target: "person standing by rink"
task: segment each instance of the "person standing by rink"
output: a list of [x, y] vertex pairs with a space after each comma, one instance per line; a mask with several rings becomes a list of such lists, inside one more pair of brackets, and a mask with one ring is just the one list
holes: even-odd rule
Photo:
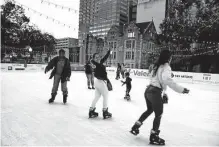
[[120, 79], [121, 66], [118, 62], [117, 67], [116, 76], [116, 80]]
[[54, 81], [52, 90], [51, 97], [49, 100], [49, 103], [53, 103], [57, 94], [57, 92], [59, 85], [61, 79], [61, 89], [63, 93], [63, 103], [65, 104], [67, 101], [68, 94], [67, 83], [70, 79], [71, 73], [71, 68], [69, 60], [65, 57], [65, 52], [62, 48], [60, 51], [59, 49], [59, 56], [56, 57], [51, 60], [48, 64], [45, 69], [45, 75], [49, 70], [53, 69], [53, 71], [52, 71], [49, 79], [52, 79], [54, 76]]
[[[171, 77], [171, 69], [170, 65], [171, 59], [171, 54], [169, 50], [163, 50], [160, 55], [157, 63], [155, 64], [151, 75], [150, 84], [146, 89], [144, 96], [146, 101], [147, 109], [134, 124], [130, 132], [135, 135], [139, 134], [139, 129], [143, 122], [153, 113], [151, 112], [155, 112], [155, 117], [153, 123], [153, 127], [151, 131], [150, 138], [150, 143], [153, 144], [163, 145], [165, 144], [165, 140], [159, 137], [160, 130], [159, 129], [161, 118], [163, 111], [163, 104], [168, 102], [168, 98], [167, 94], [165, 94], [167, 87], [168, 86], [176, 92], [186, 94], [190, 91], [186, 88], [184, 88], [179, 85], [175, 83]], [[164, 92], [162, 97], [162, 91]]]
[[101, 59], [98, 53], [94, 53], [92, 58], [91, 63], [96, 66], [94, 73], [95, 78], [96, 78], [94, 83], [95, 87], [95, 98], [94, 98], [91, 106], [89, 110], [89, 118], [93, 118], [98, 116], [98, 114], [99, 113], [95, 112], [96, 107], [95, 107], [101, 95], [103, 96], [103, 117], [104, 119], [112, 117], [112, 114], [108, 112], [108, 91], [107, 82], [109, 82], [109, 80], [107, 76], [106, 68], [103, 64], [107, 59], [109, 56], [111, 52], [111, 50], [108, 50], [107, 54]]
[[85, 72], [87, 79], [87, 83], [88, 89], [91, 89], [90, 84], [92, 85], [92, 89], [96, 89], [94, 87], [94, 78], [93, 71], [90, 61], [87, 61], [86, 65], [84, 66], [85, 68]]
[[125, 69], [126, 71], [125, 66], [123, 62], [121, 65], [121, 73], [123, 80], [125, 77]]

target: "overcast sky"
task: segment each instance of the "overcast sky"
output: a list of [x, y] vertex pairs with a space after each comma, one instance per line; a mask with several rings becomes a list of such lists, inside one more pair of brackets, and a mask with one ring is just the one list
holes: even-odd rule
[[[33, 12], [24, 7], [26, 15], [30, 18], [30, 21], [38, 26], [40, 30], [44, 31], [42, 32], [47, 32], [53, 35], [54, 35], [55, 38], [59, 38], [68, 37], [78, 38], [78, 34], [79, 10], [79, 0], [46, 0], [53, 3], [71, 8], [77, 10], [76, 14], [75, 11], [70, 11], [67, 9], [63, 9], [59, 7], [57, 8], [53, 5], [46, 3], [45, 2], [41, 3], [42, 0], [15, 0], [15, 2], [22, 4], [39, 12], [45, 14], [45, 16], [40, 16], [40, 15]], [[53, 20], [47, 19], [46, 20], [46, 16], [52, 17], [53, 18], [68, 25], [73, 26], [70, 28], [66, 27], [57, 23], [53, 22]]]

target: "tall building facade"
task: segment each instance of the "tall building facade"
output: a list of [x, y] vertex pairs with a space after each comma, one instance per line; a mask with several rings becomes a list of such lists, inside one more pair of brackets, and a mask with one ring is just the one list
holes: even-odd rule
[[87, 56], [89, 52], [89, 48], [88, 45], [90, 42], [88, 38], [89, 38], [89, 33], [98, 38], [102, 38], [103, 39], [106, 37], [107, 33], [113, 25], [123, 26], [125, 24], [129, 22], [129, 15], [130, 7], [137, 4], [137, 0], [80, 0], [79, 28], [79, 32], [78, 39], [79, 37], [80, 54], [81, 52], [80, 59], [80, 64], [84, 64], [87, 59], [88, 59]]

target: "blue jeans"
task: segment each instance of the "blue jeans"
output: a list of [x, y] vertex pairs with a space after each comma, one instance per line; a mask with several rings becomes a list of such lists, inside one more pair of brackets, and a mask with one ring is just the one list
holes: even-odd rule
[[161, 93], [162, 95], [162, 90], [159, 88], [151, 86], [148, 86], [145, 92], [145, 97], [147, 108], [147, 109], [140, 117], [138, 121], [142, 122], [141, 123], [151, 115], [153, 111], [155, 113], [155, 117], [153, 123], [153, 130], [155, 131], [159, 130], [160, 123], [163, 112], [163, 104], [162, 97]]

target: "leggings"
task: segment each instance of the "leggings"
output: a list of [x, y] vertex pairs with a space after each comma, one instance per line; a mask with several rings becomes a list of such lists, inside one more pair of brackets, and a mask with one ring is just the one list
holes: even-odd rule
[[95, 98], [93, 100], [91, 107], [94, 108], [96, 107], [96, 104], [99, 100], [102, 94], [103, 98], [103, 109], [109, 108], [108, 107], [108, 89], [105, 81], [97, 79], [96, 78], [94, 83], [95, 87]]
[[159, 130], [161, 118], [163, 113], [163, 104], [162, 97], [161, 95], [162, 91], [161, 89], [150, 85], [151, 86], [148, 86], [146, 90], [144, 96], [145, 94], [146, 106], [147, 104], [147, 109], [140, 117], [138, 121], [140, 121], [142, 123], [149, 117], [152, 113], [153, 112], [155, 113], [155, 117], [153, 123], [153, 130], [155, 131]]

